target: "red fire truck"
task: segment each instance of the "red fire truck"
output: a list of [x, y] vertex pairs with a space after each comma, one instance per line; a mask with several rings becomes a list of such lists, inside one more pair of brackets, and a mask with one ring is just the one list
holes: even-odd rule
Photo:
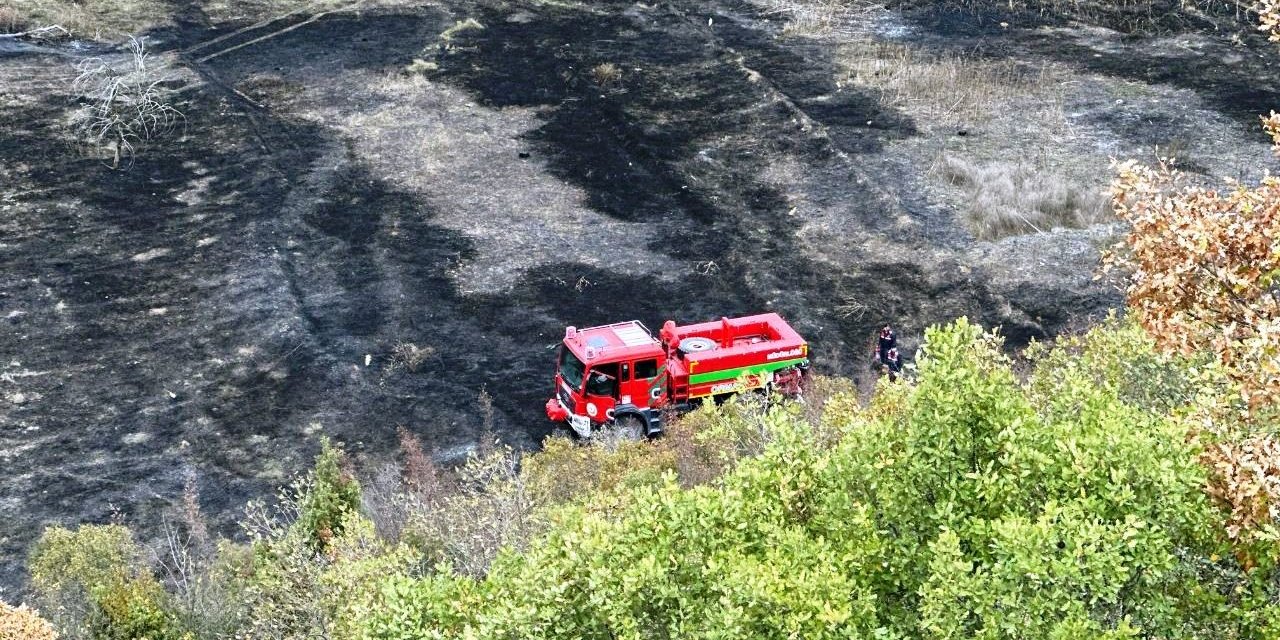
[[794, 395], [809, 366], [807, 342], [775, 312], [682, 326], [667, 320], [657, 338], [638, 320], [582, 329], [567, 327], [560, 350], [556, 375], [556, 395], [545, 403], [549, 419], [566, 423], [583, 438], [604, 427], [619, 429], [627, 437], [655, 436], [662, 432], [661, 409], [686, 409], [697, 399], [725, 395], [749, 389], [770, 388]]

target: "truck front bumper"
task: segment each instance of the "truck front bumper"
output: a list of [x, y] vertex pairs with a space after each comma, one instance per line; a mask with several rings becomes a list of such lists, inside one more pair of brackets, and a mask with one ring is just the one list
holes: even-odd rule
[[592, 421], [586, 416], [572, 414], [556, 397], [546, 401], [545, 410], [548, 418], [556, 422], [566, 422], [575, 433], [584, 438], [592, 436]]
[[561, 404], [557, 398], [551, 398], [546, 402], [545, 409], [547, 415], [550, 420], [557, 422], [567, 421], [570, 414], [568, 410]]

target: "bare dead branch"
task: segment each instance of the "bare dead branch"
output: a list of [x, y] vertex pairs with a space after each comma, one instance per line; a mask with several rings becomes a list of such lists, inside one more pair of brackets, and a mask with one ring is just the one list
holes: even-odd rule
[[127, 160], [130, 167], [140, 146], [171, 131], [185, 116], [167, 101], [171, 92], [164, 87], [163, 67], [152, 66], [143, 41], [131, 36], [129, 40], [130, 55], [124, 64], [115, 67], [100, 57], [87, 58], [77, 64], [78, 75], [71, 84], [83, 104], [72, 118], [71, 129], [86, 145], [99, 153], [110, 152], [112, 160], [109, 166], [114, 169], [121, 169], [121, 160]]
[[17, 39], [43, 41], [59, 40], [70, 37], [71, 32], [65, 28], [59, 25], [49, 25], [16, 33], [0, 34], [0, 39]]

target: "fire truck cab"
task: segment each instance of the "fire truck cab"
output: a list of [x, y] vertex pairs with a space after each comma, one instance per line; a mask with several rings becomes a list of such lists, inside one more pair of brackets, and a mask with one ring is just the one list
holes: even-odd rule
[[638, 320], [582, 329], [568, 327], [559, 350], [555, 380], [557, 394], [546, 402], [546, 413], [551, 420], [565, 422], [580, 436], [587, 437], [604, 425], [621, 430], [627, 438], [659, 435], [662, 431], [661, 410], [688, 408], [693, 400], [757, 388], [775, 388], [786, 393], [798, 393], [800, 381], [809, 364], [807, 343], [775, 313], [682, 326], [667, 320], [657, 338]]

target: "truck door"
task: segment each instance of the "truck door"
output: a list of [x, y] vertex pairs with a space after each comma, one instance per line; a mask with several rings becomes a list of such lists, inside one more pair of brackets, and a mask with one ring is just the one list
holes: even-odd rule
[[632, 372], [633, 378], [628, 389], [633, 403], [638, 407], [644, 408], [657, 407], [665, 402], [666, 384], [666, 373], [661, 361], [657, 358], [638, 359], [632, 363]]
[[618, 402], [620, 390], [620, 368], [619, 363], [606, 363], [592, 366], [588, 372], [585, 387], [586, 411], [589, 418], [597, 422], [603, 422], [611, 418], [613, 410]]

